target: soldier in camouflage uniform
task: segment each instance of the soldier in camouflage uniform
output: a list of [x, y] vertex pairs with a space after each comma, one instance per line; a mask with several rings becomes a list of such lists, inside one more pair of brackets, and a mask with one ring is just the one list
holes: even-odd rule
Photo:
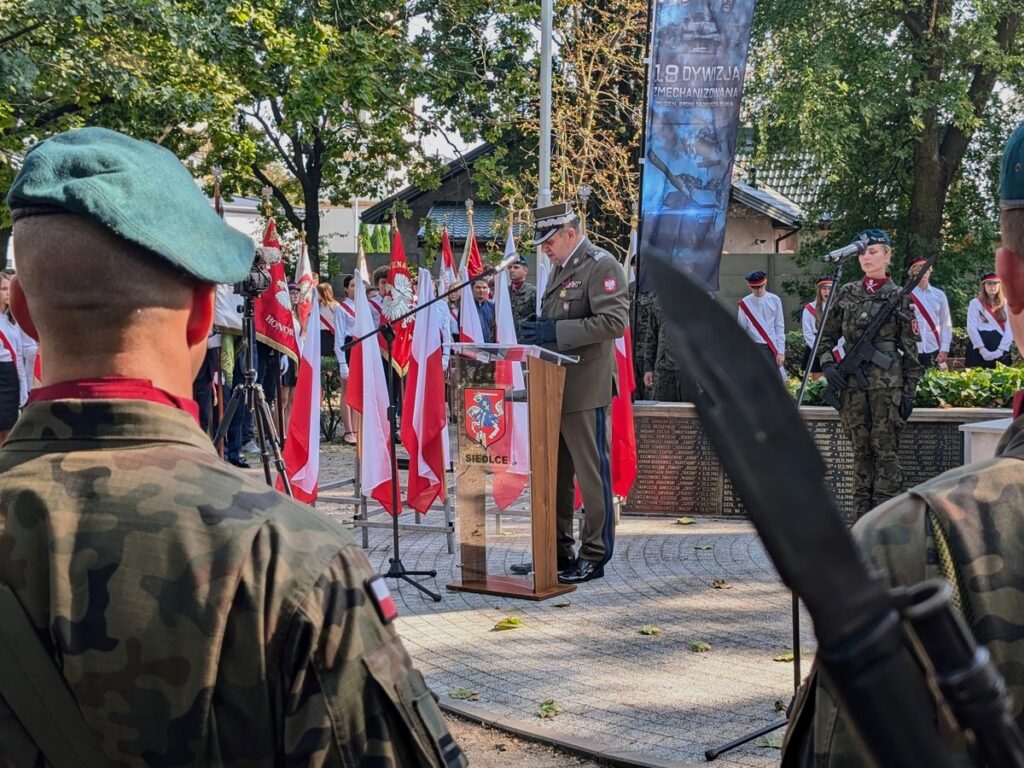
[[[168, 150], [103, 129], [87, 128], [51, 138], [32, 148], [9, 192], [20, 271], [11, 293], [16, 319], [41, 343], [43, 380], [0, 453], [0, 580], [14, 592], [67, 685], [101, 751], [118, 766], [458, 766], [466, 761], [447, 731], [437, 705], [393, 630], [394, 602], [349, 534], [329, 519], [222, 463], [199, 425], [190, 382], [202, 356], [213, 317], [214, 284], [240, 281], [253, 264], [253, 243], [217, 218], [185, 168]], [[0, 766], [43, 766], [46, 749], [28, 735], [42, 730], [30, 713], [13, 711], [0, 697]]]
[[[1024, 621], [1024, 519], [1024, 418], [1019, 397], [1015, 400], [1014, 421], [1003, 437], [994, 458], [952, 470], [881, 506], [856, 524], [853, 531], [866, 559], [894, 585], [910, 586], [932, 578], [945, 578], [953, 586], [953, 600], [978, 642], [985, 645], [1006, 681], [1017, 725], [1024, 728], [1024, 638], [1019, 629]], [[855, 734], [840, 711], [829, 684], [815, 669], [798, 693], [784, 746], [782, 765], [788, 768], [860, 768], [872, 765]], [[996, 256], [997, 271], [1002, 280], [1010, 309], [1007, 316], [1014, 332], [1024, 334], [1024, 124], [1011, 137], [1003, 159], [1000, 191], [1003, 244]], [[965, 753], [964, 738], [954, 733], [950, 738], [951, 751]]]
[[[649, 343], [657, 344], [657, 331], [652, 331], [654, 292], [645, 291], [635, 293], [636, 309], [634, 343], [636, 345], [637, 353], [634, 358], [636, 367], [635, 378], [640, 383], [637, 398], [646, 400], [653, 398], [653, 376], [650, 385], [644, 381], [646, 371], [644, 361], [643, 352]], [[653, 333], [654, 339], [650, 339]]]
[[903, 298], [900, 311], [893, 314], [877, 333], [874, 341], [875, 347], [895, 360], [889, 371], [871, 363], [866, 370], [867, 386], [862, 388], [853, 377], [846, 379], [839, 370], [831, 352], [843, 337], [847, 346], [854, 344], [890, 294], [899, 288], [885, 275], [892, 258], [890, 239], [884, 231], [873, 229], [862, 232], [858, 237], [866, 238], [869, 246], [859, 259], [866, 276], [860, 281], [844, 284], [838, 291], [816, 352], [825, 376], [841, 393], [840, 421], [854, 451], [854, 511], [858, 518], [875, 506], [903, 491], [903, 476], [898, 457], [899, 440], [902, 429], [912, 410], [917, 385], [923, 373], [916, 351], [917, 333], [908, 297]]
[[643, 384], [651, 390], [651, 399], [664, 402], [681, 402], [683, 397], [679, 381], [678, 367], [672, 355], [668, 338], [668, 324], [664, 322], [659, 296], [655, 298], [651, 304], [651, 310], [648, 314], [647, 332], [641, 352], [643, 361]]
[[525, 256], [520, 255], [517, 261], [507, 268], [510, 280], [510, 292], [513, 317], [517, 340], [521, 338], [520, 333], [521, 322], [536, 313], [536, 287], [526, 281], [528, 270], [528, 262]]

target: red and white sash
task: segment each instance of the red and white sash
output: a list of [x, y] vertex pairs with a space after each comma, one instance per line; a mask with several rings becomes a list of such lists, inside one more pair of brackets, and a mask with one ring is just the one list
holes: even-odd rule
[[335, 332], [335, 328], [325, 312], [320, 312], [320, 320], [322, 328], [327, 330], [334, 334]]
[[18, 370], [18, 358], [12, 344], [5, 334], [0, 329], [0, 345], [7, 350], [11, 357], [11, 362], [15, 365], [15, 369]]
[[773, 355], [779, 355], [778, 350], [765, 330], [756, 318], [745, 302], [741, 299], [738, 304], [741, 309], [768, 346]]
[[354, 308], [348, 306], [347, 304], [341, 303], [340, 305], [345, 312], [351, 317], [354, 318], [355, 316], [355, 312]]
[[814, 303], [806, 303], [805, 307], [817, 320], [817, 315], [816, 308]]
[[919, 312], [933, 334], [937, 345], [941, 344], [939, 331], [937, 325], [920, 300], [912, 291], [910, 297]]

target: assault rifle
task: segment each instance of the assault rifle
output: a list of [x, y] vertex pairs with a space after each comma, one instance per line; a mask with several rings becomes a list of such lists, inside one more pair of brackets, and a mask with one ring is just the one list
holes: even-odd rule
[[[925, 273], [933, 266], [936, 257], [932, 256], [923, 265], [919, 271], [911, 276], [903, 287], [890, 293], [882, 307], [870, 321], [863, 334], [848, 348], [842, 361], [838, 364], [840, 372], [846, 377], [853, 376], [860, 387], [867, 387], [865, 369], [868, 364], [874, 364], [885, 370], [889, 370], [895, 361], [891, 355], [881, 351], [874, 345], [874, 339], [882, 325], [886, 322], [894, 312], [898, 312], [902, 298], [910, 293], [918, 284]], [[823, 401], [837, 410], [841, 408], [841, 397], [838, 389], [829, 382], [822, 396]]]

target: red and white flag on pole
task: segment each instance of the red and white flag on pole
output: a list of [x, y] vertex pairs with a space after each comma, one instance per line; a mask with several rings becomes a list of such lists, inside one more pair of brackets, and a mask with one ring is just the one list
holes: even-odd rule
[[[440, 316], [436, 311], [423, 312], [415, 326], [411, 357], [406, 381], [401, 428], [402, 442], [410, 456], [406, 500], [410, 507], [424, 514], [437, 497], [445, 498], [443, 433], [447, 428], [445, 405], [445, 389], [442, 360]], [[418, 301], [421, 306], [435, 297], [432, 280], [425, 276], [419, 283]]]
[[[386, 511], [395, 516], [402, 510], [393, 508], [392, 489], [392, 468], [394, 460], [390, 450], [388, 417], [388, 394], [383, 361], [376, 343], [371, 338], [354, 346], [351, 351], [346, 399], [347, 404], [361, 415], [360, 436], [360, 481], [364, 493], [379, 502]], [[355, 282], [356, 315], [353, 334], [356, 338], [365, 335], [376, 328], [362, 280]]]
[[[514, 399], [507, 407], [505, 435], [494, 446], [494, 452], [507, 452], [509, 463], [495, 465], [492, 480], [492, 491], [495, 502], [500, 509], [506, 509], [521, 495], [529, 479], [530, 469], [529, 438], [529, 411], [527, 402], [518, 402]], [[495, 315], [497, 344], [518, 345], [513, 316], [507, 271], [501, 271], [496, 278], [495, 293], [496, 298]], [[510, 387], [514, 393], [525, 393], [525, 381], [521, 362], [499, 361], [496, 365], [496, 384], [499, 388]], [[506, 259], [515, 253], [515, 244], [510, 230], [508, 235], [504, 255]]]
[[296, 308], [302, 333], [306, 332], [308, 320], [315, 297], [315, 285], [305, 239], [305, 233], [303, 229], [300, 250], [300, 254], [296, 269], [296, 275], [295, 282], [299, 290], [299, 299]]
[[[479, 316], [473, 296], [472, 285], [467, 283], [461, 291], [459, 318], [459, 335], [461, 343], [485, 343], [484, 335]], [[461, 273], [463, 282], [469, 279], [464, 268]]]
[[[413, 306], [413, 297], [412, 280], [404, 247], [396, 221], [393, 220], [390, 271], [389, 269], [386, 295], [382, 297], [382, 313], [390, 322], [410, 311]], [[405, 376], [408, 369], [412, 343], [413, 319], [407, 318], [396, 325], [392, 322], [395, 333], [395, 337], [392, 343], [392, 365], [400, 376]], [[386, 345], [382, 344], [382, 349], [386, 349]]]
[[442, 261], [439, 273], [439, 292], [443, 294], [450, 290], [456, 283], [457, 279], [453, 253], [448, 232], [447, 227], [443, 225], [441, 237], [441, 249]]
[[615, 350], [618, 375], [618, 393], [613, 397], [611, 405], [611, 419], [612, 425], [611, 448], [612, 491], [616, 496], [627, 497], [637, 474], [637, 464], [636, 441], [633, 417], [632, 396], [636, 388], [632, 352], [631, 329], [627, 326], [624, 336], [615, 341]]
[[[307, 333], [303, 344], [294, 396], [283, 457], [291, 484], [293, 498], [311, 505], [317, 498], [318, 486], [320, 435], [321, 367], [320, 333], [315, 331], [319, 326], [319, 301], [313, 301], [309, 315], [314, 331]], [[277, 490], [283, 490], [283, 482], [278, 477]]]
[[[297, 361], [299, 356], [299, 345], [295, 335], [292, 319], [291, 302], [283, 262], [280, 260], [269, 267], [271, 282], [270, 287], [254, 299], [254, 327], [258, 340]], [[274, 217], [269, 217], [263, 239], [263, 247], [274, 249], [281, 253], [281, 245], [278, 237]]]
[[462, 259], [459, 266], [460, 273], [467, 272], [469, 277], [474, 277], [482, 273], [484, 269], [478, 245], [476, 240], [471, 201], [467, 203], [467, 213], [468, 231], [465, 243]]

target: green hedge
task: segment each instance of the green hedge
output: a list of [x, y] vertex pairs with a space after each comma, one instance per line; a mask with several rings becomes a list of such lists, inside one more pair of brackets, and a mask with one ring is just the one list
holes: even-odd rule
[[[976, 407], [1011, 408], [1014, 394], [1024, 387], [1024, 367], [1008, 367], [1000, 365], [994, 369], [970, 369], [954, 371], [927, 370], [917, 390], [916, 407]], [[824, 379], [809, 383], [804, 399], [805, 405], [824, 405], [821, 398], [826, 383]], [[800, 379], [792, 376], [787, 385], [791, 394], [795, 397], [799, 389]]]

